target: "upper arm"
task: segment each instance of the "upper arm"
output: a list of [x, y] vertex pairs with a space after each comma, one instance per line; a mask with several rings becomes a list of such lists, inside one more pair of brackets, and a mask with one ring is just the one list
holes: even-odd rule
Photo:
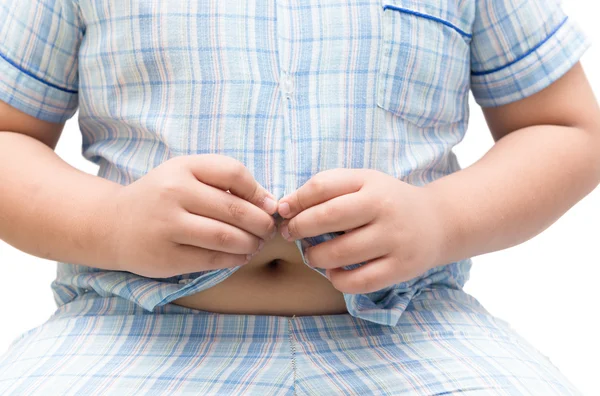
[[24, 134], [34, 138], [40, 141], [53, 149], [55, 148], [64, 127], [64, 123], [53, 123], [41, 120], [18, 110], [2, 101], [0, 101], [0, 132], [14, 132]]
[[[590, 43], [575, 21], [564, 13], [558, 0], [475, 0], [476, 7], [471, 46], [471, 88], [475, 99], [483, 110], [495, 140], [510, 132], [531, 125], [548, 124], [569, 125], [585, 122], [597, 117], [597, 105], [585, 76], [578, 62]], [[565, 98], [576, 98], [571, 102]]]
[[600, 109], [580, 62], [578, 63], [562, 77], [545, 89], [524, 99], [501, 106], [483, 108], [483, 112], [495, 142], [510, 132], [536, 125], [554, 125], [578, 127], [600, 133]]

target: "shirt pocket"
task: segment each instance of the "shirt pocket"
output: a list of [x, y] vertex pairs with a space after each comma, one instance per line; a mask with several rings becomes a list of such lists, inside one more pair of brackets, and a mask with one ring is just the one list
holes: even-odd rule
[[439, 0], [397, 0], [391, 1], [384, 0], [382, 4], [383, 12], [380, 66], [377, 77], [377, 106], [421, 127], [431, 127], [459, 122], [468, 116], [468, 97], [470, 85], [470, 43], [472, 35], [468, 26], [454, 15], [457, 11], [447, 7], [453, 7], [451, 2]]

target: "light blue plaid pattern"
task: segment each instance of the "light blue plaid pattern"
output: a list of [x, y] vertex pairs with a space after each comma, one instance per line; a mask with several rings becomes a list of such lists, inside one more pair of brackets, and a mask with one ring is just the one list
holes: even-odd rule
[[[209, 153], [228, 155], [242, 161], [260, 183], [278, 198], [297, 189], [317, 172], [338, 167], [377, 169], [412, 184], [422, 185], [461, 169], [451, 149], [463, 139], [467, 127], [469, 91], [482, 106], [499, 106], [531, 95], [552, 83], [577, 62], [589, 44], [585, 36], [554, 1], [540, 0], [327, 0], [169, 1], [147, 0], [0, 0], [0, 99], [29, 114], [53, 122], [66, 121], [78, 110], [85, 157], [100, 165], [100, 176], [126, 185], [173, 156]], [[90, 291], [106, 297], [119, 296], [151, 312], [177, 298], [210, 288], [228, 277], [239, 268], [193, 273], [165, 279], [151, 279], [127, 272], [107, 271], [59, 262], [57, 277], [52, 286], [59, 307]], [[351, 316], [394, 327], [416, 293], [431, 284], [460, 289], [468, 278], [471, 259], [436, 267], [419, 277], [372, 293], [344, 296]], [[334, 233], [296, 241], [299, 250], [335, 237]]]
[[173, 304], [157, 307], [156, 312], [150, 313], [132, 302], [118, 297], [101, 297], [94, 293], [87, 293], [60, 307], [47, 322], [25, 333], [11, 344], [9, 351], [0, 357], [0, 394], [5, 395], [203, 395], [308, 395], [321, 396], [354, 395], [446, 395], [463, 394], [473, 396], [504, 395], [564, 396], [581, 394], [553, 363], [519, 335], [505, 322], [489, 314], [476, 299], [460, 289], [436, 288], [420, 288], [395, 326], [384, 326], [346, 314], [287, 317], [283, 316], [223, 314], [190, 309]]

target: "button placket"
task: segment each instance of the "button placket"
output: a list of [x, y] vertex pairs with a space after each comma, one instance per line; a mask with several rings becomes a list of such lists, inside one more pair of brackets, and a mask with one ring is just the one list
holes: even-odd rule
[[294, 83], [292, 77], [286, 72], [284, 72], [281, 78], [280, 85], [282, 91], [287, 99], [291, 99], [291, 95], [294, 91]]
[[283, 126], [285, 154], [283, 160], [285, 163], [285, 181], [284, 196], [292, 193], [297, 187], [297, 178], [294, 171], [295, 166], [295, 161], [297, 149], [294, 139], [295, 132], [293, 123], [294, 115], [294, 102], [293, 93], [295, 89], [293, 75], [294, 77], [294, 53], [298, 50], [294, 37], [297, 33], [297, 28], [295, 24], [295, 19], [298, 13], [294, 11], [292, 6], [293, 0], [276, 0], [277, 10], [277, 20], [279, 68], [278, 87], [282, 104]]

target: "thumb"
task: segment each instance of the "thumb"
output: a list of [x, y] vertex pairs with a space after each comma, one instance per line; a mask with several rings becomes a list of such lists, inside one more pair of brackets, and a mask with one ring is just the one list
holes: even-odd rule
[[274, 195], [265, 189], [260, 183], [256, 182], [256, 188], [252, 196], [247, 199], [250, 202], [263, 209], [268, 213], [272, 215], [276, 212], [278, 207], [278, 203]]

